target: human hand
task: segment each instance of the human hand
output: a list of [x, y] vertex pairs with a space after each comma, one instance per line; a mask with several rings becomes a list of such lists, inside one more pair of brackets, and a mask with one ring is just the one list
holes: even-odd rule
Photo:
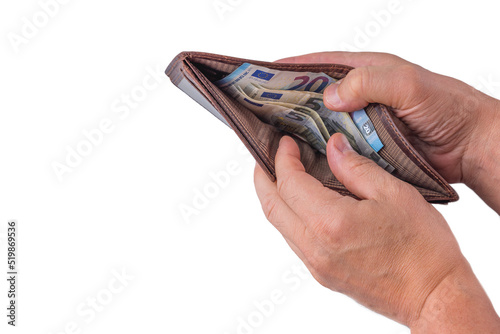
[[[389, 174], [370, 160], [353, 152], [343, 134], [334, 134], [328, 142], [327, 155], [329, 166], [334, 174], [360, 201], [339, 194], [325, 187], [317, 180], [306, 172], [300, 160], [299, 148], [290, 137], [283, 137], [276, 155], [276, 182], [271, 182], [257, 164], [255, 171], [255, 183], [258, 196], [267, 218], [283, 235], [290, 246], [306, 265], [317, 280], [324, 286], [347, 295], [375, 311], [409, 326], [416, 331], [446, 333], [450, 327], [448, 310], [472, 298], [467, 307], [474, 306], [472, 311], [465, 307], [458, 312], [459, 320], [452, 322], [464, 329], [488, 329], [474, 322], [463, 325], [463, 319], [480, 319], [488, 315], [493, 324], [498, 319], [487, 297], [472, 272], [446, 222], [436, 209], [425, 201], [415, 188]], [[440, 301], [443, 290], [453, 292], [452, 303]], [[453, 326], [454, 333], [462, 333]]]
[[407, 125], [411, 132], [406, 134], [410, 142], [443, 177], [451, 183], [460, 182], [465, 183], [480, 195], [486, 202], [500, 213], [500, 192], [497, 191], [498, 183], [492, 182], [492, 176], [500, 183], [500, 157], [496, 146], [500, 136], [500, 116], [496, 113], [500, 108], [500, 102], [455, 79], [434, 73], [393, 55], [380, 53], [325, 52], [283, 59], [278, 62], [307, 63], [335, 63], [349, 65], [355, 67], [339, 84], [330, 85], [324, 92], [325, 105], [330, 109], [337, 111], [354, 111], [362, 108], [373, 102], [381, 103], [390, 106], [397, 117]]

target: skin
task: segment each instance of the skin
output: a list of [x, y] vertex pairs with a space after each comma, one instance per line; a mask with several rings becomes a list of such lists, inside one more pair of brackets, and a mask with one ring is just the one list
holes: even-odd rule
[[[392, 176], [370, 160], [357, 154], [342, 134], [334, 134], [328, 142], [327, 157], [332, 172], [359, 200], [343, 196], [327, 188], [306, 172], [300, 161], [300, 152], [294, 140], [286, 136], [282, 138], [276, 157], [277, 181], [271, 182], [258, 165], [255, 170], [255, 186], [266, 217], [280, 231], [291, 248], [305, 264], [319, 283], [331, 289], [345, 294], [371, 309], [408, 326], [413, 333], [500, 333], [500, 320], [487, 296], [462, 253], [447, 223], [439, 212], [410, 185]], [[328, 87], [324, 94], [325, 106], [336, 111], [355, 111], [374, 101], [391, 106], [394, 112], [409, 128], [408, 139], [448, 182], [463, 182], [473, 189], [495, 212], [500, 213], [500, 153], [495, 146], [500, 140], [500, 102], [457, 80], [433, 73], [393, 55], [377, 53], [328, 52], [289, 58], [280, 61], [295, 63], [339, 63], [356, 67], [341, 82]]]

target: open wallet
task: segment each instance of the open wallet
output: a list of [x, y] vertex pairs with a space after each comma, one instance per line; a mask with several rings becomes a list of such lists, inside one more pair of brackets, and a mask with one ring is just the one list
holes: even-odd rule
[[[281, 137], [286, 134], [273, 126], [262, 121], [250, 110], [213, 83], [226, 77], [245, 62], [275, 70], [303, 72], [322, 72], [335, 79], [342, 79], [353, 67], [339, 64], [292, 64], [257, 61], [199, 52], [182, 52], [173, 59], [165, 72], [175, 85], [232, 129], [237, 135], [272, 181], [276, 180], [275, 163], [275, 156]], [[458, 200], [458, 196], [454, 189], [421, 156], [403, 135], [409, 131], [387, 106], [381, 104], [369, 104], [364, 110], [371, 121], [383, 145], [378, 154], [394, 168], [391, 174], [415, 187], [429, 203], [446, 203]], [[301, 152], [301, 160], [307, 173], [319, 180], [324, 186], [334, 190], [341, 194], [356, 198], [335, 177], [330, 169], [325, 155], [312, 148], [309, 144], [301, 140], [296, 140]]]

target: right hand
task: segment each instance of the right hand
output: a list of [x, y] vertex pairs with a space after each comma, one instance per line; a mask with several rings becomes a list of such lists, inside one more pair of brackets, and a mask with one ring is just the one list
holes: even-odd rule
[[493, 131], [494, 110], [499, 108], [500, 102], [455, 79], [434, 73], [393, 55], [380, 53], [325, 52], [283, 59], [277, 62], [300, 63], [333, 63], [349, 65], [355, 67], [339, 84], [332, 84], [324, 92], [325, 105], [331, 110], [350, 112], [366, 107], [370, 103], [381, 103], [391, 107], [396, 116], [406, 124], [411, 132], [407, 134], [411, 143], [449, 183], [463, 182], [470, 185], [474, 183], [481, 154], [488, 154], [485, 150], [489, 134]]

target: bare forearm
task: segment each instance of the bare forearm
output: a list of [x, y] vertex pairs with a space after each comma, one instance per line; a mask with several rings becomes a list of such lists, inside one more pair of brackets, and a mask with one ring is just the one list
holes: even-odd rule
[[443, 334], [479, 333], [484, 334], [495, 333], [500, 333], [500, 320], [485, 292], [477, 279], [468, 265], [465, 269], [457, 271], [446, 277], [443, 281], [428, 298], [422, 311], [418, 321], [410, 326], [412, 333], [417, 334], [423, 333], [428, 334], [438, 333]]
[[[417, 321], [409, 326], [414, 334], [422, 333], [431, 334], [436, 333], [443, 334], [452, 333], [456, 334], [467, 333], [500, 333], [500, 320], [486, 293], [475, 276], [469, 265], [464, 258], [464, 263], [447, 276], [428, 297]], [[471, 132], [468, 146], [463, 158], [462, 170], [464, 183], [472, 189], [492, 208], [500, 215], [500, 102], [491, 98], [487, 98], [478, 113], [476, 128]]]

